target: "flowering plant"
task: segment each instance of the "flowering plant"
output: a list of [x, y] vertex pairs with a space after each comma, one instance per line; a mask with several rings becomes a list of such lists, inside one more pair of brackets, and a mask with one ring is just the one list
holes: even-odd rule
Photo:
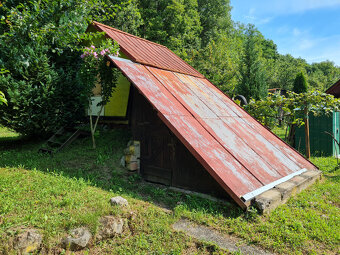
[[[96, 49], [97, 48], [93, 45], [89, 46], [91, 47], [85, 47], [84, 52], [80, 57], [83, 59], [89, 57], [94, 57], [96, 59], [100, 58], [101, 55], [103, 57], [110, 54], [110, 48], [101, 48], [103, 47]], [[116, 53], [112, 54], [116, 57], [120, 56], [119, 55], [119, 51], [116, 51]]]
[[[117, 43], [111, 40], [107, 39], [98, 47], [92, 46], [83, 48], [83, 52], [80, 56], [83, 61], [80, 70], [79, 75], [79, 79], [82, 84], [86, 87], [88, 100], [88, 106], [90, 121], [91, 135], [92, 133], [93, 148], [95, 148], [95, 142], [94, 135], [97, 125], [100, 116], [103, 109], [104, 105], [108, 103], [116, 86], [119, 73], [117, 69], [110, 66], [110, 61], [105, 57], [108, 55], [119, 56], [119, 47]], [[99, 111], [97, 114], [97, 118], [94, 125], [92, 119], [92, 112], [91, 108], [93, 92], [92, 92], [98, 82], [101, 86], [101, 101], [96, 105], [101, 106]]]

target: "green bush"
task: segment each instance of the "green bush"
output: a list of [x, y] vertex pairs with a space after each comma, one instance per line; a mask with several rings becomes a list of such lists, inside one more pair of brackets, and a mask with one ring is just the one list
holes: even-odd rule
[[[51, 1], [5, 1], [0, 7], [0, 91], [4, 92], [9, 106], [2, 104], [0, 108], [0, 124], [27, 135], [43, 135], [51, 133], [60, 127], [78, 120], [84, 117], [86, 107], [88, 103], [87, 97], [88, 89], [78, 78], [78, 72], [81, 65], [80, 51], [84, 40], [90, 37], [85, 33], [89, 23], [94, 20], [119, 27], [123, 24], [124, 13], [134, 16], [138, 15], [135, 1], [82, 0], [76, 1], [55, 0]], [[129, 23], [124, 30], [134, 30], [135, 23]], [[121, 9], [122, 5], [126, 9]]]
[[308, 90], [308, 85], [305, 77], [303, 73], [304, 72], [299, 72], [296, 76], [295, 81], [294, 79], [293, 90], [296, 93], [306, 93]]

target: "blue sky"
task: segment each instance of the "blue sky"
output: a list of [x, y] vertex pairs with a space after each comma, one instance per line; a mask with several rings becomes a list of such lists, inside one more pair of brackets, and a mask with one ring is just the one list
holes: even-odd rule
[[307, 60], [308, 63], [319, 62], [326, 60], [330, 60], [340, 67], [340, 0], [230, 0], [233, 8], [231, 13], [234, 21], [239, 21], [246, 24], [250, 23], [254, 24], [266, 38], [271, 39], [277, 44], [279, 53], [284, 54], [288, 53], [296, 57], [301, 57]]

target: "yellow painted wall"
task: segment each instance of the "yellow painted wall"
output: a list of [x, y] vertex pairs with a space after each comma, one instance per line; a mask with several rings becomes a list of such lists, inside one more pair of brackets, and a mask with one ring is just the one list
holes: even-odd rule
[[105, 110], [105, 115], [103, 116], [108, 116], [125, 117], [126, 115], [128, 103], [129, 94], [130, 90], [130, 83], [125, 76], [121, 75], [118, 79], [117, 86], [111, 97], [109, 102], [104, 106]]

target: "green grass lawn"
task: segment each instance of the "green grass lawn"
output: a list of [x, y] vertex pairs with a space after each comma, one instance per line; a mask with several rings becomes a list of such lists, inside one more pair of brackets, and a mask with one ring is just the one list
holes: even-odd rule
[[17, 140], [21, 138], [21, 135], [7, 128], [0, 126], [0, 144], [2, 140], [4, 142], [15, 140]]
[[[92, 150], [90, 138], [80, 139], [76, 141], [68, 148], [52, 157], [36, 153], [43, 141], [33, 139], [25, 139], [21, 137], [15, 140], [9, 139], [4, 143], [5, 131], [0, 130], [2, 137], [0, 141], [0, 254], [8, 251], [7, 240], [15, 227], [26, 226], [40, 229], [44, 235], [44, 248], [53, 252], [69, 229], [79, 226], [88, 226], [92, 233], [96, 232], [98, 219], [104, 215], [118, 215], [127, 219], [132, 211], [135, 215], [121, 237], [95, 244], [87, 253], [92, 254], [214, 254], [227, 253], [212, 245], [194, 240], [181, 233], [174, 232], [170, 225], [183, 217], [198, 223], [213, 227], [221, 232], [241, 238], [247, 243], [255, 244], [276, 253], [285, 254], [339, 254], [340, 229], [339, 210], [340, 200], [339, 171], [336, 167], [336, 160], [332, 158], [313, 158], [312, 160], [324, 172], [324, 180], [293, 198], [286, 204], [279, 207], [270, 214], [261, 216], [252, 211], [247, 213], [242, 211], [233, 203], [222, 204], [194, 196], [171, 191], [164, 187], [145, 183], [135, 174], [129, 174], [117, 164], [130, 137], [129, 131], [117, 130], [101, 133], [97, 140], [98, 150]], [[109, 206], [109, 198], [119, 194], [128, 199], [130, 206], [127, 210]], [[170, 209], [170, 211], [164, 210], [159, 205]]]
[[283, 140], [285, 139], [286, 133], [286, 126], [278, 127], [280, 126], [275, 126], [272, 130], [273, 134], [274, 133]]

